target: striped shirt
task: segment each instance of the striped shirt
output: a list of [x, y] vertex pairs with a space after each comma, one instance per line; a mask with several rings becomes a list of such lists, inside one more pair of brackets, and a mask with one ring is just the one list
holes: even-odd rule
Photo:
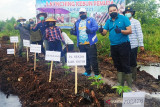
[[129, 35], [130, 42], [131, 46], [131, 49], [138, 47], [144, 46], [143, 39], [143, 35], [140, 22], [137, 20], [133, 18], [131, 18], [130, 23], [131, 21], [132, 34]]
[[61, 33], [60, 28], [56, 26], [57, 27], [53, 27], [53, 29], [49, 27], [45, 30], [46, 39], [49, 41], [55, 41], [55, 39], [58, 40], [62, 41], [64, 44], [64, 39]]

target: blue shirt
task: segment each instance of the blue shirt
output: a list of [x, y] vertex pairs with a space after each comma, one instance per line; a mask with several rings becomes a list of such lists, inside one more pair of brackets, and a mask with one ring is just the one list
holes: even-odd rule
[[83, 43], [88, 42], [89, 42], [88, 35], [86, 32], [86, 20], [81, 20], [79, 26], [79, 42]]
[[104, 27], [105, 30], [109, 31], [109, 38], [112, 46], [113, 45], [118, 45], [123, 43], [129, 41], [129, 39], [128, 35], [125, 35], [121, 33], [116, 33], [115, 30], [116, 27], [120, 28], [122, 30], [126, 30], [126, 27], [129, 27], [131, 24], [128, 18], [122, 15], [118, 14], [117, 18], [116, 18], [114, 22], [111, 18], [107, 20], [107, 21]]

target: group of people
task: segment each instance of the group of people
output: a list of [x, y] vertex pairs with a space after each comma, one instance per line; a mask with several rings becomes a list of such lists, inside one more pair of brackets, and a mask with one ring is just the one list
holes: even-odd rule
[[[98, 25], [95, 19], [87, 16], [87, 12], [85, 8], [81, 8], [79, 11], [79, 15], [80, 17], [75, 23], [74, 27], [71, 29], [70, 34], [72, 35], [76, 35], [77, 37], [77, 47], [79, 48], [80, 52], [86, 52], [86, 61], [85, 72], [82, 74], [86, 76], [91, 76], [91, 72], [94, 71], [94, 75], [97, 76], [100, 74], [97, 58], [97, 49], [96, 44], [98, 40], [96, 33], [98, 31], [104, 36], [109, 32], [109, 36], [111, 49], [111, 54], [114, 64], [115, 68], [117, 68], [117, 73], [118, 85], [124, 86], [124, 82], [126, 81], [128, 86], [132, 88], [132, 81], [136, 81], [137, 67], [136, 69], [137, 63], [137, 54], [138, 48], [139, 46], [141, 51], [144, 51], [143, 36], [141, 25], [139, 21], [133, 18], [135, 11], [130, 7], [126, 7], [125, 11], [122, 13], [125, 15], [119, 15], [117, 5], [113, 4], [108, 5], [108, 10], [110, 17], [106, 22], [104, 28], [101, 27], [98, 29]], [[22, 39], [23, 39], [29, 35], [31, 35], [31, 42], [33, 43], [37, 43], [41, 45], [42, 45], [42, 51], [45, 55], [45, 50], [49, 50], [60, 51], [65, 54], [68, 51], [73, 51], [74, 47], [73, 42], [60, 28], [56, 26], [56, 20], [52, 18], [48, 18], [46, 13], [41, 13], [36, 16], [40, 21], [38, 24], [34, 25], [34, 21], [31, 19], [29, 20], [30, 24], [27, 27], [21, 28], [23, 25], [24, 19], [19, 19], [20, 25], [18, 26], [15, 25], [15, 28], [20, 30], [20, 34]], [[62, 49], [62, 43], [68, 46], [63, 50]], [[21, 43], [22, 45], [21, 41], [20, 43], [19, 50], [20, 48], [19, 54], [21, 51]], [[45, 49], [43, 49], [43, 42], [44, 44]], [[36, 31], [38, 32], [33, 32]], [[25, 32], [26, 34], [23, 33]]]

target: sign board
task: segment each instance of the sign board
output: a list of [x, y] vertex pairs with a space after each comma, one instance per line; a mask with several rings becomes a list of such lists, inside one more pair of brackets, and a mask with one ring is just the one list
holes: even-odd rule
[[80, 52], [82, 53], [67, 53], [67, 66], [73, 66], [78, 65], [79, 66], [86, 65], [86, 53], [84, 52]]
[[18, 40], [18, 36], [11, 36], [10, 38], [10, 42], [13, 43], [18, 43], [19, 41]]
[[7, 49], [7, 54], [14, 54], [14, 49]]
[[45, 60], [52, 61], [59, 61], [60, 63], [61, 53], [62, 52], [56, 51], [46, 51]]
[[62, 28], [67, 29], [72, 28], [73, 24], [79, 19], [79, 12], [80, 8], [85, 8], [87, 12], [87, 16], [92, 17], [94, 18], [99, 25], [104, 25], [106, 21], [109, 17], [108, 9], [108, 5], [113, 4], [117, 4], [118, 10], [119, 8], [119, 13], [122, 14], [122, 13], [125, 9], [125, 0], [36, 0], [36, 6], [37, 14], [41, 12], [43, 12], [47, 13], [47, 16], [53, 16], [56, 20], [56, 25]]
[[31, 44], [30, 47], [30, 52], [41, 53], [41, 45]]
[[24, 40], [23, 38], [23, 46], [30, 47], [30, 40]]
[[129, 92], [127, 93], [123, 93], [123, 103], [122, 107], [144, 107], [145, 97], [145, 92]]

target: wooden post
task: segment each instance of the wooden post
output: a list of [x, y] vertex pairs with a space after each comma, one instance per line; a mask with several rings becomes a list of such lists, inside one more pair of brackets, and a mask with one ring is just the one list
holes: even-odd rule
[[75, 67], [75, 94], [77, 94], [77, 64]]
[[15, 42], [14, 45], [14, 57], [16, 52], [15, 51]]
[[49, 82], [51, 82], [52, 74], [53, 61], [51, 61], [50, 71]]
[[34, 60], [34, 72], [36, 69], [36, 53], [35, 51]]
[[16, 50], [17, 48], [17, 42], [16, 44]]
[[26, 47], [27, 51], [27, 63], [29, 60], [28, 49], [28, 47]]

